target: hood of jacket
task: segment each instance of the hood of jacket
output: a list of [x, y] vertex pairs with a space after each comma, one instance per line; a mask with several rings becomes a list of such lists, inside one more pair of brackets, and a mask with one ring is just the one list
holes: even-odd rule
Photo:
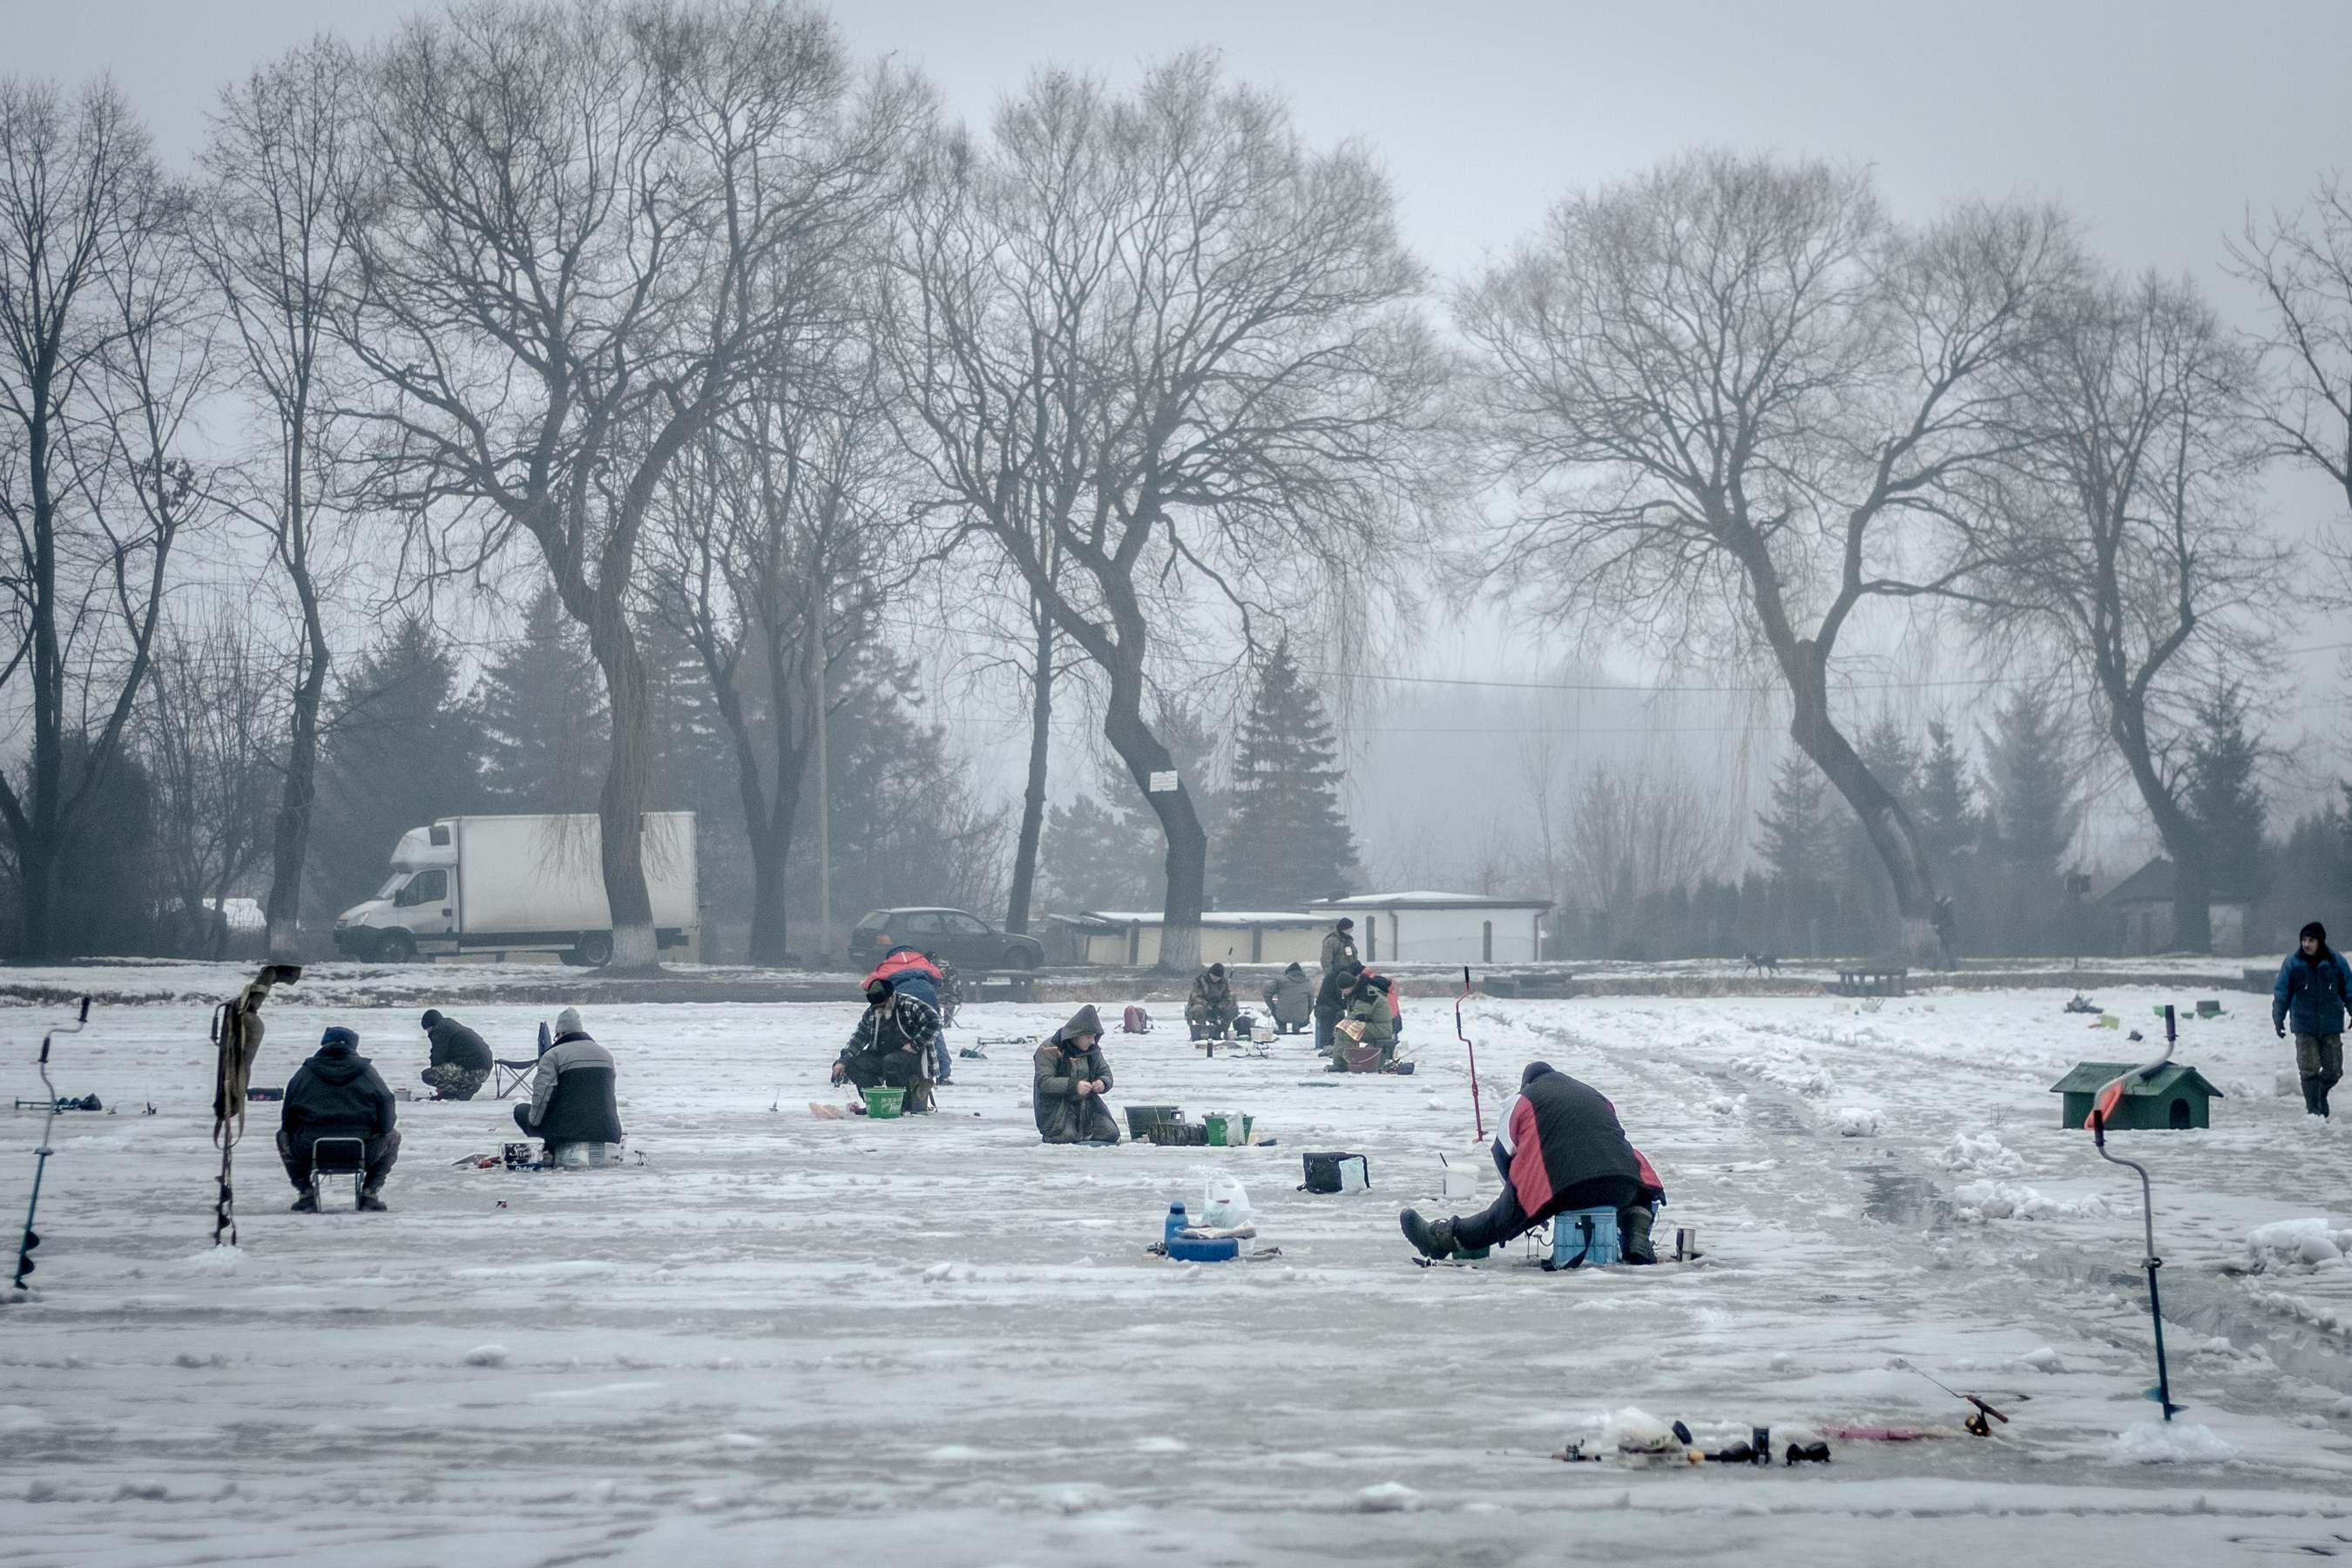
[[1080, 1036], [1092, 1035], [1099, 1037], [1104, 1032], [1097, 1008], [1094, 1005], [1089, 1004], [1081, 1007], [1052, 1037], [1055, 1044], [1068, 1046]]
[[353, 1083], [369, 1070], [370, 1060], [347, 1047], [321, 1047], [303, 1064], [323, 1082], [339, 1087]]

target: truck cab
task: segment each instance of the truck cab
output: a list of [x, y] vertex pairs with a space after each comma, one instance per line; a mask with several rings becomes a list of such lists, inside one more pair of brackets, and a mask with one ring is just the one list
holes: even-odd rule
[[406, 831], [398, 842], [391, 858], [391, 874], [373, 897], [343, 911], [336, 921], [332, 937], [338, 952], [364, 961], [402, 962], [428, 951], [456, 951], [457, 932], [462, 929], [458, 858], [451, 824], [440, 823]]

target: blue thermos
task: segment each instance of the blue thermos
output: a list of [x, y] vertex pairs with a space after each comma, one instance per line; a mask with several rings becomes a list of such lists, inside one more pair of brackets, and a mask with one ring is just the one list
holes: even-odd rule
[[1171, 1244], [1176, 1241], [1182, 1230], [1186, 1228], [1188, 1222], [1184, 1203], [1181, 1202], [1171, 1203], [1167, 1218], [1162, 1244]]

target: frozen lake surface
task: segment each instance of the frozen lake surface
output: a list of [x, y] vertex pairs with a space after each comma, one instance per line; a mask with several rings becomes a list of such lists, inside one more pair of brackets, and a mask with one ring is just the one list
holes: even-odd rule
[[[1393, 1217], [1404, 1203], [1439, 1211], [1441, 1152], [1496, 1184], [1473, 1134], [1468, 1079], [1444, 1001], [1408, 1000], [1415, 1077], [1328, 1078], [1297, 1037], [1263, 1059], [1204, 1058], [1173, 1029], [1106, 1042], [1123, 1104], [1247, 1110], [1279, 1145], [1233, 1151], [1040, 1147], [1028, 1109], [1028, 1052], [1066, 1006], [972, 1006], [953, 1037], [989, 1058], [960, 1062], [939, 1116], [878, 1123], [810, 1115], [856, 1005], [609, 1005], [587, 1021], [619, 1060], [625, 1120], [642, 1167], [553, 1174], [457, 1167], [513, 1136], [505, 1103], [406, 1104], [389, 1215], [291, 1215], [262, 1105], [239, 1157], [242, 1248], [214, 1251], [205, 1010], [184, 1000], [103, 1008], [56, 1053], [60, 1092], [96, 1092], [125, 1114], [61, 1117], [42, 1205], [36, 1299], [0, 1309], [0, 1564], [617, 1563], [1557, 1563], [2252, 1562], [2352, 1552], [2352, 1131], [2304, 1117], [2262, 996], [2227, 994], [2228, 1017], [2186, 1023], [2179, 1055], [2225, 1089], [2211, 1132], [2119, 1135], [2155, 1172], [2175, 1397], [2190, 1407], [2168, 1434], [2156, 1427], [2136, 1184], [2059, 1122], [2052, 1084], [2074, 1062], [2140, 1054], [2039, 989], [1857, 1004], [1822, 999], [1475, 1001], [1468, 1010], [1492, 1116], [1524, 1062], [1541, 1057], [1608, 1091], [1672, 1192], [1658, 1234], [1695, 1225], [1709, 1255], [1697, 1266], [1553, 1276], [1518, 1247], [1479, 1268], [1416, 1268]], [[1766, 1424], [1779, 1441], [1836, 1426], [1949, 1433], [1908, 1444], [1835, 1439], [1829, 1467], [1647, 1470], [1549, 1458], [1626, 1407], [1687, 1422], [1710, 1447]], [[1244, 1181], [1278, 1260], [1192, 1268], [1147, 1257], [1166, 1208], [1220, 1172]], [[413, 1008], [309, 1005], [281, 992], [256, 1083], [282, 1083], [327, 1022], [352, 1025], [390, 1082], [415, 1087], [425, 1052]], [[0, 1223], [16, 1235], [39, 1119], [0, 1120]], [[1371, 1193], [1317, 1197], [1296, 1190], [1306, 1150], [1368, 1154]], [[43, 1008], [1, 1013], [0, 1074], [26, 1099]], [[523, 1056], [542, 1007], [453, 1006], [505, 1056]], [[2016, 1416], [1990, 1440], [1959, 1435], [1960, 1407], [1915, 1366]], [[2189, 991], [2101, 994], [2131, 1027]]]

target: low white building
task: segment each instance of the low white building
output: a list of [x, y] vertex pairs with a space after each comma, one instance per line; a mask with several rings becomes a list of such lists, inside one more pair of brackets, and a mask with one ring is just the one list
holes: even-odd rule
[[[1296, 961], [1314, 969], [1318, 960], [1321, 938], [1335, 918], [1305, 911], [1211, 911], [1202, 914], [1199, 932], [1201, 963], [1286, 963]], [[1159, 961], [1162, 920], [1160, 911], [1087, 910], [1076, 916], [1047, 915], [1051, 954], [1059, 962], [1096, 964], [1149, 966]]]
[[1370, 893], [1310, 902], [1307, 907], [1321, 916], [1326, 926], [1344, 915], [1354, 919], [1358, 953], [1366, 962], [1470, 963], [1530, 963], [1538, 959], [1540, 921], [1552, 906], [1549, 900], [1416, 890], [1392, 893]]

